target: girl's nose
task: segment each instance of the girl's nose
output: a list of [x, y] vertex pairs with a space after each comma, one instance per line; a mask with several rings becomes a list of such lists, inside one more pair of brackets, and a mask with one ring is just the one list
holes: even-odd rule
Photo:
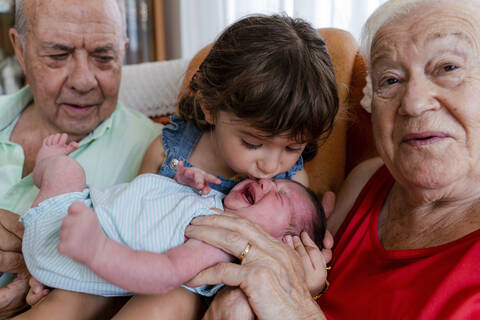
[[271, 176], [275, 173], [277, 172], [279, 165], [278, 157], [272, 154], [268, 156], [267, 156], [262, 159], [258, 161], [257, 166], [258, 168], [264, 176]]

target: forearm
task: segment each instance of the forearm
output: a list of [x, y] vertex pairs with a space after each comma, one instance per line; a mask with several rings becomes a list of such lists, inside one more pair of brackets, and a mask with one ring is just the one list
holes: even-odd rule
[[177, 287], [191, 279], [200, 271], [216, 263], [231, 260], [229, 255], [218, 249], [196, 240], [190, 240], [183, 244], [164, 253], [159, 253], [144, 251], [137, 251], [107, 238], [103, 246], [87, 266], [94, 272], [105, 280], [131, 292], [146, 294], [152, 294], [165, 293]]
[[164, 293], [180, 285], [188, 279], [183, 279], [177, 269], [166, 254], [143, 251], [136, 251], [113, 240], [107, 238], [103, 247], [88, 266], [94, 272], [105, 280], [131, 292], [145, 294]]

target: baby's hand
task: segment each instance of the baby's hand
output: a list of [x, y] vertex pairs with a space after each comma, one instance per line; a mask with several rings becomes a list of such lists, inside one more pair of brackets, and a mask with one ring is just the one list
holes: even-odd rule
[[107, 238], [100, 228], [96, 213], [82, 202], [75, 202], [68, 208], [68, 214], [63, 220], [60, 233], [60, 241], [58, 247], [58, 251], [62, 254], [67, 256], [78, 262], [86, 265], [90, 267], [94, 264], [96, 257], [99, 257], [101, 251], [105, 244]]
[[206, 195], [210, 192], [210, 188], [208, 183], [220, 184], [221, 180], [215, 176], [210, 174], [206, 172], [201, 169], [193, 167], [184, 167], [183, 161], [179, 161], [177, 167], [177, 171], [175, 179], [178, 183], [188, 186], [201, 191], [202, 195]]
[[312, 296], [317, 295], [322, 292], [326, 284], [327, 272], [325, 259], [321, 251], [305, 231], [301, 233], [301, 239], [297, 236], [285, 236], [284, 241], [298, 253], [301, 259], [305, 275], [306, 282]]

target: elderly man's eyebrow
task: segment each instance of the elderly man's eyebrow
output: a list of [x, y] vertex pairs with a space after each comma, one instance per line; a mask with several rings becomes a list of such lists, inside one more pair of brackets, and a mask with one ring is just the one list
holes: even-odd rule
[[72, 51], [73, 49], [73, 47], [69, 47], [69, 46], [58, 43], [47, 42], [42, 44], [41, 47], [45, 49], [51, 49], [61, 51]]
[[116, 52], [115, 47], [113, 44], [109, 44], [102, 46], [98, 47], [93, 50], [93, 53], [101, 53], [112, 52]]

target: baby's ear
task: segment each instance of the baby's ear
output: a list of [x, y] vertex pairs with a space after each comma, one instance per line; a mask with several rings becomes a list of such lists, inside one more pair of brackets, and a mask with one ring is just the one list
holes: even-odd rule
[[328, 191], [323, 195], [322, 200], [322, 206], [323, 206], [326, 218], [328, 218], [332, 213], [335, 207], [335, 195], [333, 192], [329, 191]]

